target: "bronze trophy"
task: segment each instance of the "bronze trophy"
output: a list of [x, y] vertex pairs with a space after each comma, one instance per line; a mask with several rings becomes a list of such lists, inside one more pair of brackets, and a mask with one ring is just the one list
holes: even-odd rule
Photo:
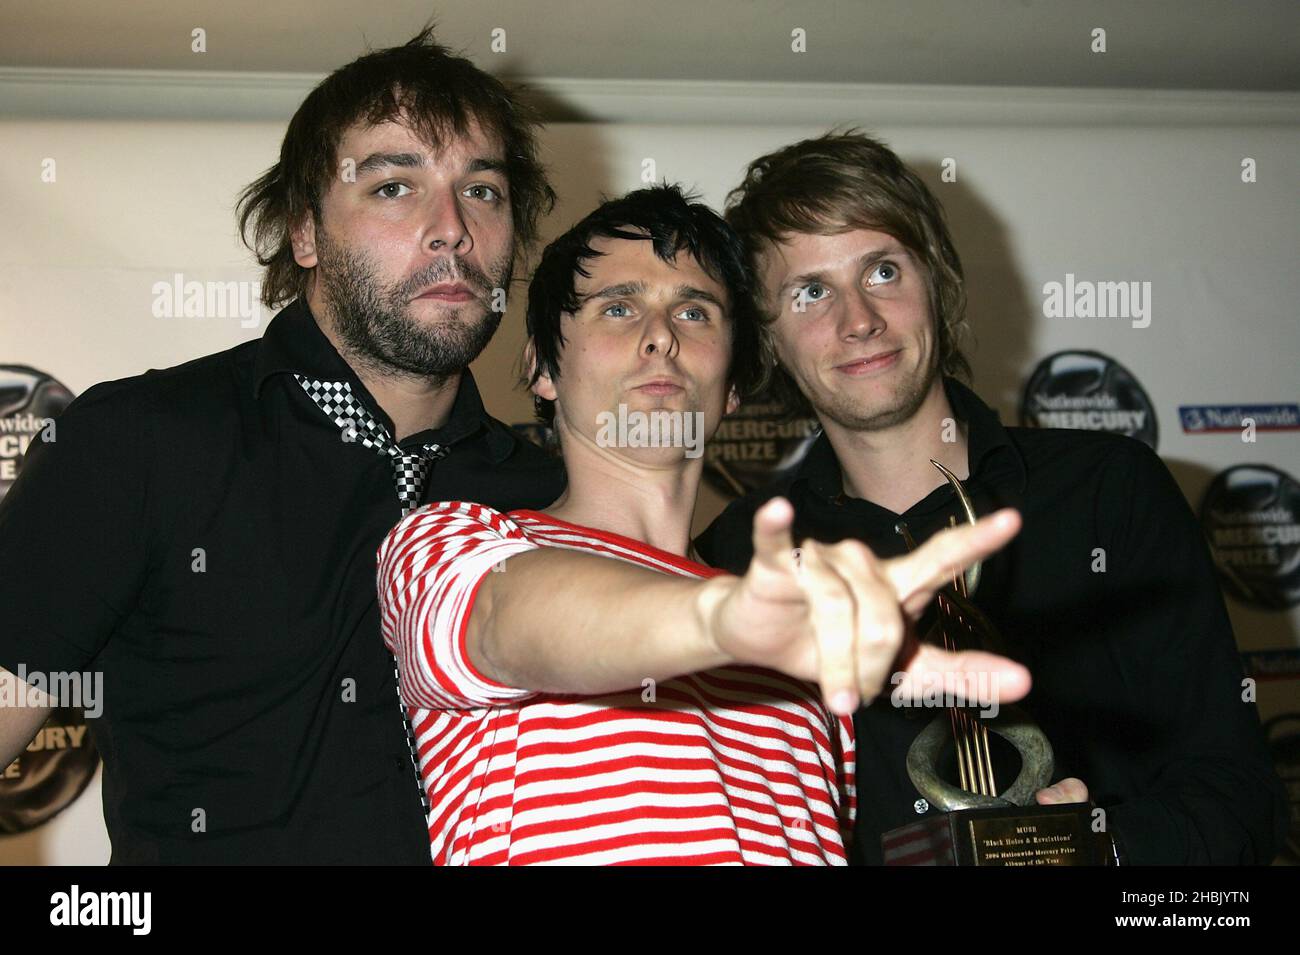
[[[969, 865], [984, 866], [1105, 865], [1117, 864], [1113, 840], [1104, 832], [1094, 831], [1094, 807], [1088, 803], [1037, 806], [1034, 793], [1048, 785], [1054, 770], [1053, 749], [1041, 729], [1019, 708], [1002, 704], [994, 717], [981, 713], [978, 706], [953, 706], [937, 717], [917, 736], [907, 754], [907, 773], [918, 792], [940, 812], [885, 833], [882, 842], [885, 865]], [[938, 620], [923, 639], [949, 650], [981, 649], [1004, 654], [1002, 636], [970, 600], [979, 582], [981, 566], [978, 562], [937, 595]], [[999, 792], [989, 734], [1005, 739], [1020, 757], [1020, 771], [1010, 786]], [[971, 524], [977, 520], [973, 506], [958, 477], [938, 462], [931, 460], [952, 485]], [[955, 781], [946, 780], [940, 768], [956, 759]], [[905, 524], [896, 527], [912, 550], [916, 546]]]

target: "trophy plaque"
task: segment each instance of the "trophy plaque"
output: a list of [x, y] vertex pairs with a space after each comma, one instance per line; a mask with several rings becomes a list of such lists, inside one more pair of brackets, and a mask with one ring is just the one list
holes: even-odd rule
[[[994, 716], [986, 714], [977, 706], [952, 706], [929, 723], [916, 738], [908, 752], [906, 768], [914, 787], [938, 812], [882, 835], [884, 865], [967, 865], [978, 866], [1117, 865], [1114, 843], [1107, 833], [1094, 831], [1091, 803], [1036, 805], [1034, 794], [1049, 784], [1054, 770], [1053, 750], [1044, 733], [1022, 710], [1001, 703]], [[981, 566], [978, 562], [937, 594], [937, 621], [923, 639], [949, 650], [981, 649], [1004, 654], [1001, 635], [970, 600], [979, 582]], [[1019, 758], [1019, 772], [1009, 787], [999, 790], [992, 741], [1001, 738], [1000, 750], [1012, 750]], [[959, 479], [939, 462], [931, 461], [953, 486], [971, 524], [976, 520], [973, 506]], [[913, 550], [916, 546], [905, 524], [896, 528]]]

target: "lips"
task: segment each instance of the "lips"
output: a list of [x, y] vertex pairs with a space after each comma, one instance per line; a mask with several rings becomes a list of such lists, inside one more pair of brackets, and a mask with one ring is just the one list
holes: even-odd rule
[[894, 364], [901, 353], [901, 349], [866, 356], [835, 366], [836, 370], [846, 374], [853, 375], [869, 374], [890, 367]]
[[684, 390], [681, 384], [671, 379], [665, 378], [657, 378], [639, 385], [633, 386], [633, 390], [639, 390], [651, 395], [665, 395]]
[[473, 291], [467, 286], [459, 283], [444, 283], [427, 288], [415, 298], [420, 299], [428, 299], [446, 302], [465, 302], [475, 299]]

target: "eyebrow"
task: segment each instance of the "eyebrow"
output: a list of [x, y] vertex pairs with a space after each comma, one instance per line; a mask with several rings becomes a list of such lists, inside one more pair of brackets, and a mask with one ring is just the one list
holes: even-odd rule
[[[424, 155], [410, 152], [394, 153], [381, 153], [371, 153], [357, 165], [355, 172], [359, 176], [392, 167], [405, 168], [421, 168], [427, 165]], [[467, 164], [466, 171], [471, 173], [485, 171], [504, 172], [506, 167], [504, 160], [494, 157], [476, 157]]]
[[[895, 257], [912, 258], [905, 247], [898, 245], [873, 250], [866, 253], [857, 260], [860, 267], [866, 267], [884, 258]], [[828, 275], [825, 270], [814, 270], [789, 278], [777, 288], [778, 294], [794, 286], [800, 286], [815, 281], [824, 281]]]
[[[611, 285], [583, 296], [579, 300], [580, 307], [593, 300], [602, 300], [623, 297], [634, 297], [644, 294], [647, 289], [646, 282], [634, 281]], [[701, 300], [712, 304], [725, 314], [727, 308], [715, 295], [706, 290], [683, 284], [674, 288], [674, 298]]]
[[496, 157], [477, 157], [470, 161], [466, 171], [471, 172], [492, 171], [505, 173], [506, 169], [506, 164], [504, 160]]
[[416, 153], [372, 153], [358, 164], [355, 171], [358, 176], [370, 173], [387, 167], [418, 168], [425, 165], [424, 157]]

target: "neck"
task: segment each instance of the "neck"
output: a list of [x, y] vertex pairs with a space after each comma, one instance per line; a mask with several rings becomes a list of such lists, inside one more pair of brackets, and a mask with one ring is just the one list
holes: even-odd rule
[[877, 430], [851, 430], [829, 420], [823, 420], [823, 427], [839, 461], [843, 477], [843, 490], [846, 495], [872, 502], [897, 514], [903, 513], [948, 480], [929, 461], [937, 460], [963, 480], [968, 477], [968, 439], [966, 424], [957, 421], [942, 385], [942, 379], [938, 376], [918, 411], [905, 421], [888, 428]]
[[414, 434], [442, 427], [447, 422], [458, 391], [461, 377], [459, 373], [448, 376], [421, 376], [396, 369], [372, 357], [359, 354], [345, 343], [337, 330], [329, 307], [317, 297], [314, 287], [308, 297], [309, 308], [321, 331], [351, 368], [393, 423], [395, 440], [399, 442]]
[[644, 542], [669, 553], [685, 557], [690, 555], [691, 527], [699, 484], [702, 476], [703, 458], [683, 458], [658, 464], [636, 463], [618, 455], [617, 449], [600, 448], [587, 436], [565, 432], [562, 436], [563, 457], [569, 481], [564, 494], [544, 512], [565, 521], [621, 535]]

